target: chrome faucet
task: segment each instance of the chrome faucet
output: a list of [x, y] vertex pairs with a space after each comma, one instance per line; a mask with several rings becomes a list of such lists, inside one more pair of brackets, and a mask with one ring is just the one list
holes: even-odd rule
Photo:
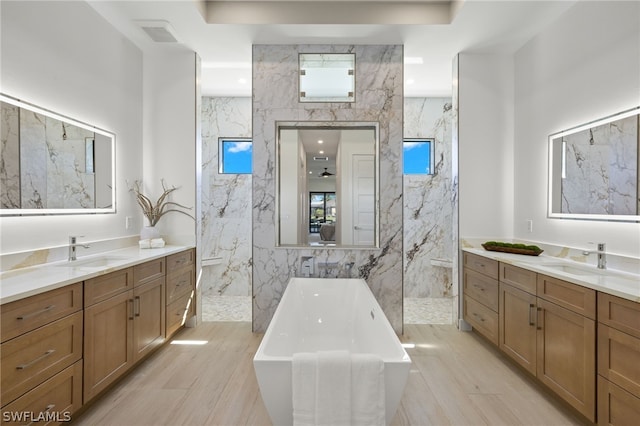
[[68, 260], [70, 261], [74, 261], [77, 259], [76, 256], [76, 246], [80, 246], [84, 248], [90, 248], [90, 246], [86, 244], [81, 244], [76, 242], [76, 238], [81, 238], [82, 236], [78, 237], [74, 236], [70, 236], [69, 239]]
[[597, 255], [597, 268], [600, 269], [606, 269], [606, 244], [604, 243], [598, 243], [597, 246], [597, 250], [593, 251], [588, 250], [582, 251], [585, 256], [590, 254], [592, 253], [596, 253]]

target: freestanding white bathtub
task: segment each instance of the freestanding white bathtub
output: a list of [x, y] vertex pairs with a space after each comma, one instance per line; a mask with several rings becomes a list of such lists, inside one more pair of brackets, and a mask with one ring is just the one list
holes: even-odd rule
[[407, 380], [411, 362], [409, 357], [365, 281], [357, 279], [291, 278], [253, 360], [261, 395], [274, 425], [291, 425], [293, 421], [292, 388], [292, 359], [294, 353], [339, 350], [347, 350], [352, 353], [374, 353], [382, 358], [384, 365], [386, 424], [390, 423], [398, 406]]

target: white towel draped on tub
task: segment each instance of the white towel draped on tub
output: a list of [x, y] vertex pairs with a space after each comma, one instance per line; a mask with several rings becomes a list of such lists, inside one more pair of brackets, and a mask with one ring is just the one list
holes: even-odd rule
[[318, 425], [333, 425], [372, 426], [385, 424], [384, 365], [380, 357], [372, 354], [350, 354], [346, 351], [322, 351], [317, 353], [297, 353], [293, 355], [292, 370], [293, 420], [296, 426]]

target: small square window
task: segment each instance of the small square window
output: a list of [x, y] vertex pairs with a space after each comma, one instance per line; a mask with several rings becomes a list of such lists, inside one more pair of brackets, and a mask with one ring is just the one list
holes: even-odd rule
[[252, 174], [252, 140], [247, 138], [219, 138], [219, 173], [224, 174]]
[[434, 174], [434, 164], [433, 153], [434, 139], [404, 139], [403, 144], [403, 174], [420, 174], [429, 175]]

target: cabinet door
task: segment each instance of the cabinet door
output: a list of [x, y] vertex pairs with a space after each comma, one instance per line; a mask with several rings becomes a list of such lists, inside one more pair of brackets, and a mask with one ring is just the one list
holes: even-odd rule
[[134, 289], [134, 328], [133, 332], [134, 340], [134, 362], [142, 358], [164, 342], [165, 338], [165, 278], [163, 276]]
[[133, 290], [119, 294], [107, 300], [85, 308], [84, 325], [85, 330], [84, 343], [84, 402], [86, 403], [129, 369], [133, 361]]
[[575, 408], [591, 421], [595, 421], [596, 374], [595, 353], [595, 321], [564, 308], [539, 298], [537, 302], [539, 310], [537, 321], [537, 378]]
[[536, 311], [536, 296], [506, 284], [500, 283], [500, 300], [499, 321], [500, 347], [502, 351], [532, 374], [536, 375], [536, 327], [535, 323]]
[[598, 425], [605, 426], [622, 426], [637, 425], [640, 417], [640, 399], [628, 392], [598, 375]]

